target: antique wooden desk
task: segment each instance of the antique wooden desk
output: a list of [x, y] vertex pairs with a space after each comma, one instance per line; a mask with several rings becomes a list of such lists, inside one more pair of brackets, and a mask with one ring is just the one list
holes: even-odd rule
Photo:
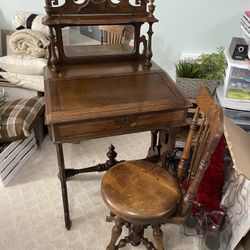
[[[135, 6], [131, 5], [128, 0], [122, 0], [116, 4], [111, 4], [111, 0], [97, 1], [90, 1], [82, 6], [70, 0], [60, 7], [53, 7], [50, 0], [45, 2], [48, 16], [43, 22], [50, 27], [51, 37], [50, 59], [45, 73], [46, 121], [50, 128], [50, 135], [56, 146], [59, 169], [59, 176], [61, 183], [65, 222], [66, 229], [70, 229], [71, 224], [67, 194], [67, 178], [79, 173], [94, 171], [105, 171], [116, 163], [114, 150], [112, 146], [108, 155], [109, 159], [106, 163], [85, 169], [71, 169], [65, 168], [62, 143], [108, 136], [150, 130], [152, 131], [152, 141], [148, 156], [161, 155], [163, 161], [168, 151], [173, 147], [174, 133], [170, 133], [167, 138], [165, 132], [166, 128], [175, 128], [185, 124], [187, 109], [189, 104], [176, 88], [167, 74], [151, 60], [152, 54], [151, 48], [152, 24], [157, 21], [153, 16], [154, 6], [151, 0], [149, 6], [149, 12], [146, 11], [147, 0], [137, 1]], [[92, 24], [97, 25], [112, 25], [123, 23], [132, 25], [134, 29], [134, 48], [129, 52], [122, 53], [119, 47], [117, 54], [116, 45], [113, 49], [114, 55], [104, 47], [96, 48], [83, 46], [81, 50], [79, 46], [69, 48], [63, 45], [62, 33], [61, 29], [66, 26]], [[140, 26], [147, 21], [149, 25], [148, 39], [140, 34]], [[81, 13], [78, 17], [69, 15], [75, 13]], [[140, 45], [145, 48], [140, 53]], [[71, 56], [65, 55], [71, 51]], [[91, 14], [85, 16], [86, 12]]]

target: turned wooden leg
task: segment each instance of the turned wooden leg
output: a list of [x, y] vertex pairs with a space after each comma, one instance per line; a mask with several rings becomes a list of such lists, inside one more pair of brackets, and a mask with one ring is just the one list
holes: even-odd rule
[[156, 225], [152, 225], [153, 231], [153, 236], [156, 243], [157, 247], [158, 250], [164, 250], [163, 239], [163, 232], [162, 232], [160, 224]]
[[111, 211], [110, 210], [110, 215], [108, 216], [106, 216], [106, 220], [107, 222], [111, 222], [115, 219], [116, 215], [117, 214], [115, 214]]
[[177, 129], [175, 128], [170, 128], [167, 130], [160, 130], [159, 137], [159, 143], [158, 147], [160, 148], [160, 155], [162, 163], [162, 167], [165, 168], [166, 168], [166, 160], [168, 155], [171, 155], [175, 147], [176, 137], [177, 133]]
[[67, 188], [65, 172], [65, 166], [63, 152], [62, 144], [60, 143], [58, 144], [56, 144], [56, 148], [57, 156], [59, 171], [58, 177], [59, 177], [61, 183], [62, 197], [63, 202], [64, 214], [65, 226], [68, 231], [71, 227], [71, 222], [69, 212], [68, 197], [67, 192]]
[[115, 221], [115, 225], [112, 230], [112, 233], [110, 242], [106, 249], [107, 250], [116, 250], [116, 243], [122, 232], [122, 226], [124, 225], [124, 221], [121, 219], [117, 217], [117, 219]]
[[158, 156], [159, 152], [158, 151], [157, 145], [158, 135], [158, 130], [152, 130], [151, 133], [151, 145], [148, 151], [147, 158], [154, 157], [154, 156]]

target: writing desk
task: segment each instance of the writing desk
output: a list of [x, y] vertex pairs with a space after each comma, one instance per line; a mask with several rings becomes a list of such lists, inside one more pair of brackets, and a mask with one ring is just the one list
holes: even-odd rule
[[[109, 159], [105, 163], [85, 169], [73, 169], [65, 168], [62, 143], [71, 142], [87, 139], [150, 130], [152, 131], [151, 145], [148, 153], [148, 157], [160, 158], [164, 166], [165, 158], [174, 146], [175, 128], [185, 124], [187, 109], [189, 104], [176, 88], [171, 80], [163, 70], [150, 60], [153, 56], [152, 47], [153, 24], [159, 21], [154, 16], [155, 7], [154, 0], [144, 0], [136, 1], [132, 4], [130, 0], [120, 0], [115, 3], [109, 0], [80, 2], [78, 1], [66, 0], [62, 3], [58, 1], [45, 0], [45, 10], [47, 15], [42, 22], [49, 27], [50, 35], [50, 42], [48, 66], [45, 70], [46, 119], [52, 139], [56, 146], [63, 201], [65, 222], [66, 229], [70, 229], [71, 224], [69, 211], [66, 180], [75, 174], [93, 171], [105, 171], [117, 163], [115, 148], [111, 146], [107, 155]], [[125, 25], [124, 29], [130, 30], [132, 37], [132, 44], [127, 41], [121, 44], [117, 43], [111, 44], [68, 46], [63, 38], [63, 28], [68, 27], [94, 26], [108, 26], [114, 30], [114, 25]], [[141, 33], [141, 28], [146, 23], [148, 27], [147, 36]], [[168, 127], [168, 134], [164, 133]]]
[[[52, 139], [56, 146], [64, 209], [65, 223], [66, 228], [69, 229], [71, 225], [69, 211], [66, 182], [67, 178], [77, 173], [88, 172], [83, 169], [82, 171], [65, 169], [63, 153], [62, 143], [107, 136], [136, 132], [150, 130], [162, 130], [182, 126], [185, 122], [187, 110], [189, 104], [176, 88], [171, 80], [166, 73], [153, 63], [151, 69], [144, 69], [144, 61], [124, 61], [122, 62], [113, 62], [86, 64], [66, 65], [62, 67], [60, 73], [54, 72], [46, 67], [45, 73], [46, 77], [45, 84], [46, 112], [46, 121], [50, 128], [50, 134]], [[161, 139], [153, 137], [150, 154], [150, 157], [156, 150], [156, 141]], [[93, 171], [100, 171], [107, 170], [109, 166], [100, 169], [98, 164]], [[161, 151], [162, 156], [166, 152]], [[162, 148], [166, 151], [168, 147]]]

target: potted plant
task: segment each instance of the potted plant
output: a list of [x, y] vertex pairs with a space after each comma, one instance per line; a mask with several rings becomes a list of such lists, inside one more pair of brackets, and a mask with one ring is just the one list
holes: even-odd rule
[[206, 85], [210, 89], [211, 93], [213, 93], [217, 85], [221, 80], [223, 76], [225, 63], [226, 61], [224, 55], [223, 48], [217, 48], [217, 52], [209, 54], [203, 54], [196, 58], [197, 59], [183, 60], [179, 61], [176, 65], [176, 77], [177, 75], [176, 82], [177, 86], [186, 98], [190, 98], [192, 99], [196, 98], [200, 85]]

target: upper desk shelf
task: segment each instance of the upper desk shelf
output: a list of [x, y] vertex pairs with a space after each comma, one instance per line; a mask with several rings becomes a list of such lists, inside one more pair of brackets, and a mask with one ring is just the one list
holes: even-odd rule
[[[144, 60], [144, 64], [146, 68], [151, 66], [152, 50], [152, 37], [153, 33], [152, 24], [158, 21], [154, 16], [155, 7], [154, 0], [60, 0], [45, 0], [46, 5], [45, 8], [47, 15], [43, 20], [43, 23], [49, 26], [50, 32], [50, 53], [48, 66], [51, 70], [56, 72], [60, 71], [61, 66], [65, 64], [73, 64], [91, 62], [132, 60]], [[76, 43], [72, 44], [68, 43], [64, 36], [66, 29], [76, 30], [78, 25], [80, 31], [80, 35], [84, 34], [88, 45]], [[147, 36], [141, 34], [141, 27], [144, 23], [148, 23], [148, 29]], [[92, 31], [91, 37], [85, 34], [87, 28]], [[100, 39], [96, 33], [94, 39], [92, 35], [98, 31], [101, 35]], [[91, 39], [96, 41], [90, 44]], [[80, 37], [77, 33], [75, 37]]]
[[65, 24], [65, 22], [68, 24], [104, 24], [140, 22], [153, 22], [157, 21], [153, 15], [155, 8], [154, 4], [154, 0], [86, 0], [66, 0], [62, 1], [58, 0], [46, 0], [46, 4], [45, 8], [47, 16], [44, 20], [44, 24], [50, 25]]
[[133, 15], [130, 14], [126, 15], [115, 15], [109, 16], [105, 15], [91, 16], [84, 15], [84, 16], [80, 15], [72, 16], [67, 16], [63, 15], [61, 16], [47, 17], [49, 16], [44, 17], [43, 22], [45, 24], [49, 26], [60, 25], [68, 25], [72, 26], [77, 25], [102, 25], [123, 24], [139, 23], [150, 22], [155, 22], [159, 21], [157, 19], [153, 17], [149, 17], [148, 14], [144, 15]]

